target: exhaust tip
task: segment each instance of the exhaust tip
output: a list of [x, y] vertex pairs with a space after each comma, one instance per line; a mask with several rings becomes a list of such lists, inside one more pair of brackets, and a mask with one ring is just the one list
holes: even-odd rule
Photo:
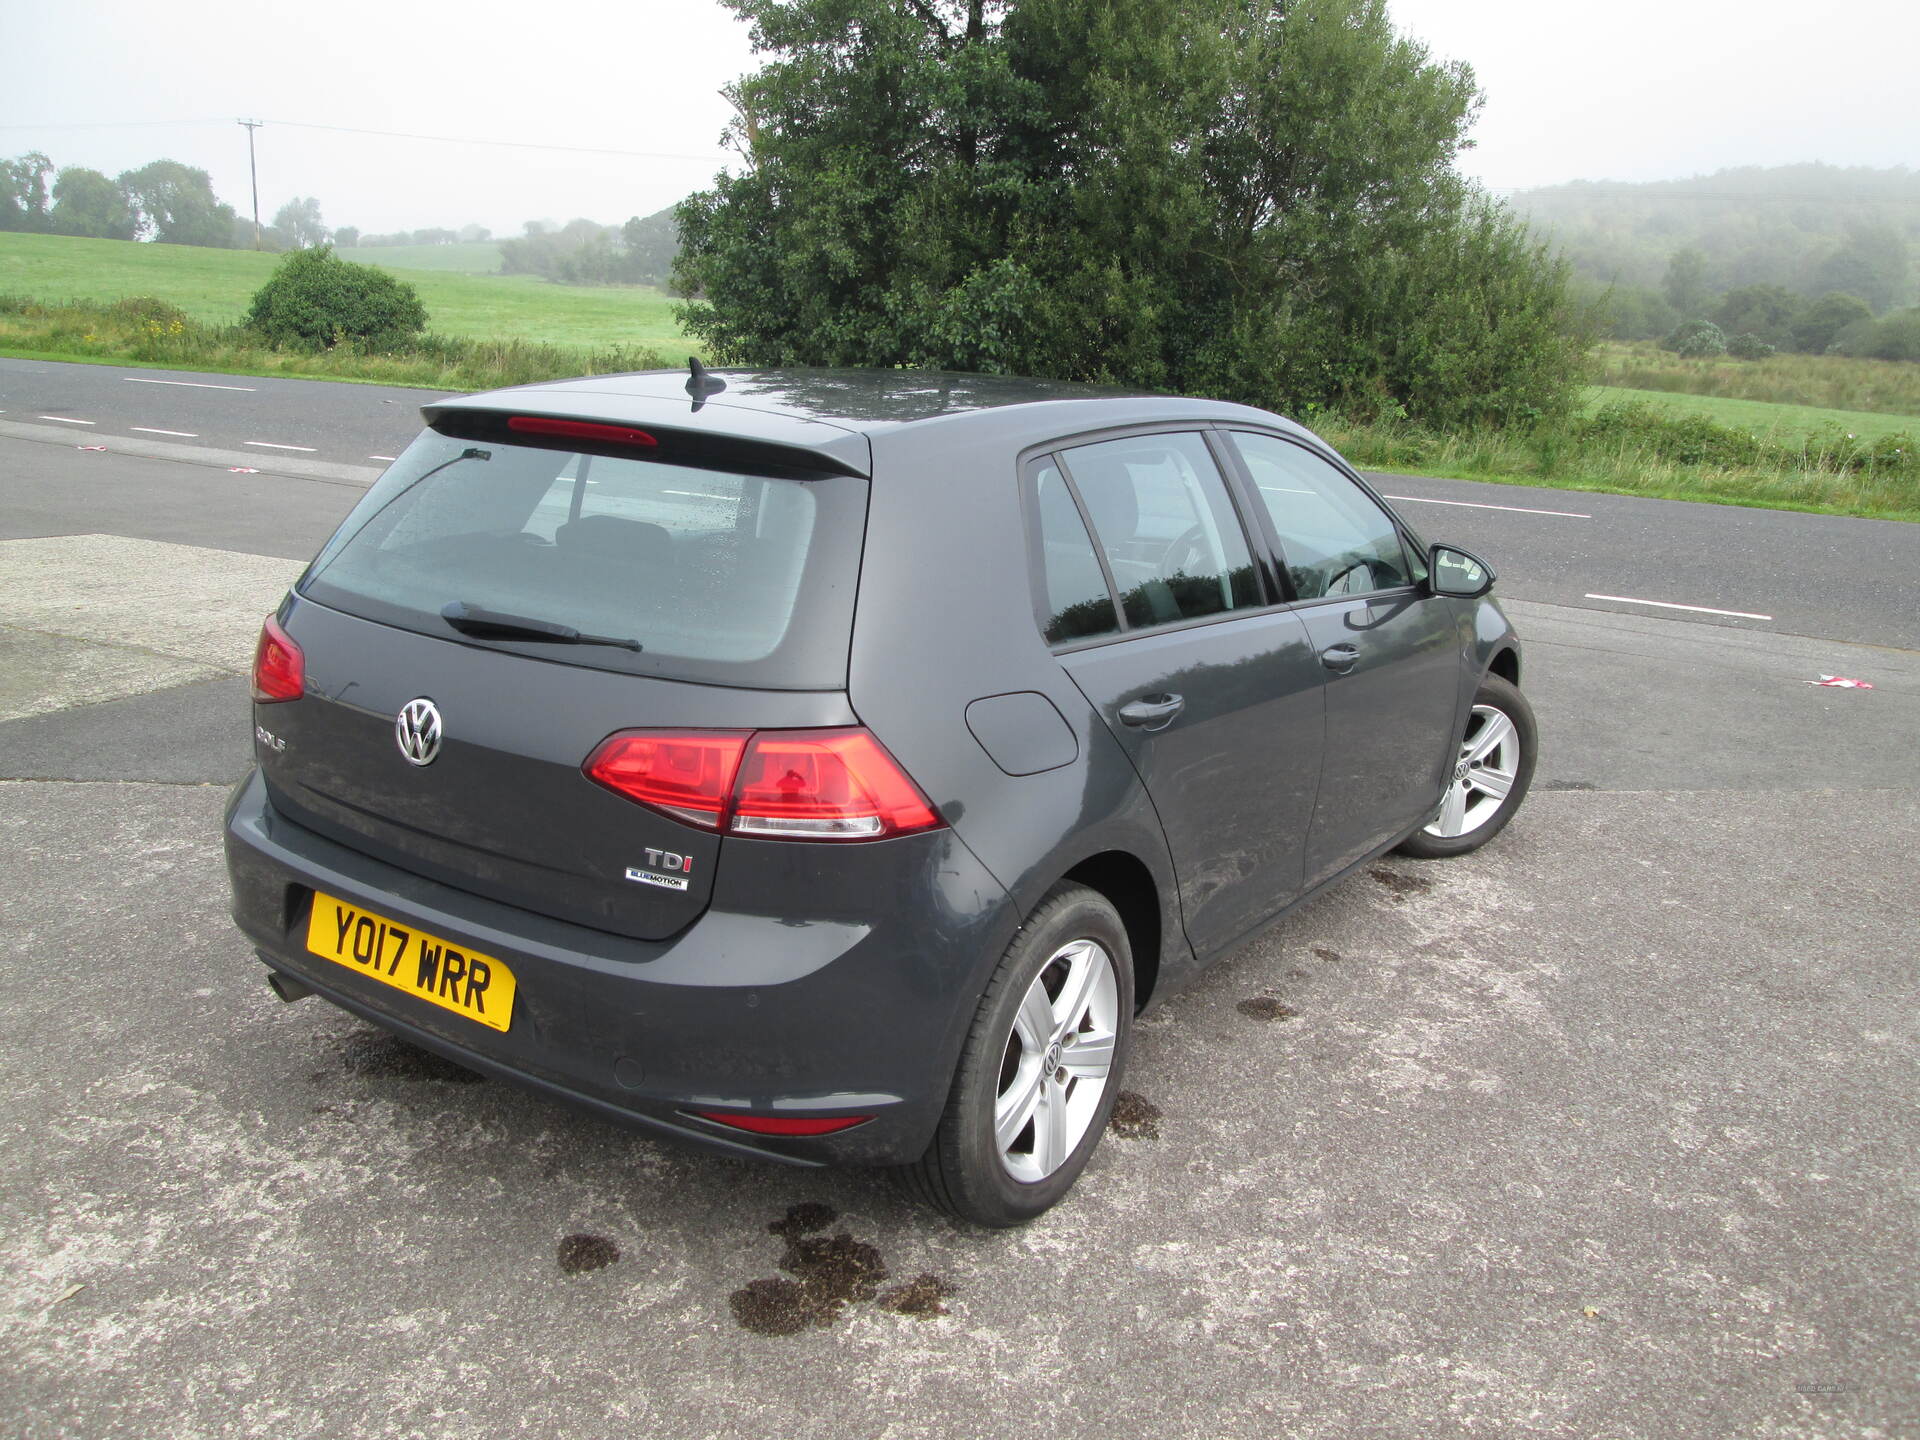
[[313, 992], [309, 986], [281, 972], [269, 971], [266, 981], [274, 994], [283, 1002], [290, 1003], [310, 996]]

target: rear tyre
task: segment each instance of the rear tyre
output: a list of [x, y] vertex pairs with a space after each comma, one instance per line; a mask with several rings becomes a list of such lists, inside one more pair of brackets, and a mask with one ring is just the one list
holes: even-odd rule
[[900, 1172], [902, 1180], [917, 1196], [965, 1221], [1001, 1229], [1030, 1221], [1061, 1200], [1076, 1181], [1107, 1125], [1130, 1045], [1134, 995], [1133, 962], [1124, 926], [1110, 902], [1089, 888], [1062, 884], [1049, 893], [1008, 947], [982, 998], [960, 1058], [947, 1106], [926, 1154]]
[[1518, 688], [1500, 676], [1488, 674], [1481, 683], [1456, 753], [1456, 763], [1436, 818], [1397, 846], [1400, 853], [1419, 858], [1450, 858], [1478, 849], [1504, 828], [1525, 799], [1534, 772], [1538, 734], [1530, 706]]

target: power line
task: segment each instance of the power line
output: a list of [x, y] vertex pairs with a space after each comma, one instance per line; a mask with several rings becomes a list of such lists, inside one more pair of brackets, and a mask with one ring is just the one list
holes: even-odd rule
[[99, 122], [53, 122], [37, 124], [0, 124], [0, 130], [52, 130], [182, 126], [217, 124], [226, 124], [226, 119], [191, 118], [178, 120], [123, 121]]
[[584, 147], [530, 142], [431, 135], [299, 122], [274, 121], [268, 123], [285, 127], [390, 138], [398, 138], [443, 143], [537, 150], [658, 160], [673, 160], [702, 163], [724, 163], [728, 157], [719, 154], [697, 155], [637, 151], [598, 147]]
[[[532, 142], [398, 132], [356, 127], [278, 120], [259, 123], [282, 127], [367, 136], [497, 148], [509, 148], [709, 164], [725, 163], [729, 157], [715, 153], [700, 155], [637, 151], [615, 148], [574, 146]], [[0, 124], [0, 130], [77, 129], [224, 124], [229, 120], [188, 119], [176, 121], [79, 122], [41, 125]]]

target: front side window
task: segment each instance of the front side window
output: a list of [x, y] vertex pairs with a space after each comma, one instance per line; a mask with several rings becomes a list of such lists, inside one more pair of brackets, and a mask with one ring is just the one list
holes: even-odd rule
[[1259, 433], [1235, 432], [1234, 437], [1277, 535], [1299, 600], [1369, 593], [1412, 584], [1405, 551], [1394, 522], [1371, 497], [1329, 463], [1297, 444]]
[[1263, 601], [1245, 537], [1218, 470], [1201, 436], [1190, 433], [1143, 435], [1072, 448], [1061, 457], [1084, 503], [1130, 627], [1148, 627], [1261, 605]]

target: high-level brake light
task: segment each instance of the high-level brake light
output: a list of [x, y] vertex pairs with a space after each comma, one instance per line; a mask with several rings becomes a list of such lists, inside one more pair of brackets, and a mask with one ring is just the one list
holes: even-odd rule
[[858, 727], [793, 731], [625, 731], [611, 736], [596, 749], [583, 767], [588, 777], [621, 795], [687, 823], [723, 833], [764, 838], [859, 841], [888, 838], [939, 827], [943, 822], [928, 800], [868, 730]]
[[659, 441], [651, 433], [631, 427], [538, 416], [512, 416], [507, 420], [508, 430], [520, 433], [592, 440], [603, 443], [650, 448], [658, 446]]
[[252, 674], [252, 699], [263, 704], [298, 700], [304, 692], [304, 656], [300, 648], [285, 632], [272, 615], [265, 619], [257, 645]]

